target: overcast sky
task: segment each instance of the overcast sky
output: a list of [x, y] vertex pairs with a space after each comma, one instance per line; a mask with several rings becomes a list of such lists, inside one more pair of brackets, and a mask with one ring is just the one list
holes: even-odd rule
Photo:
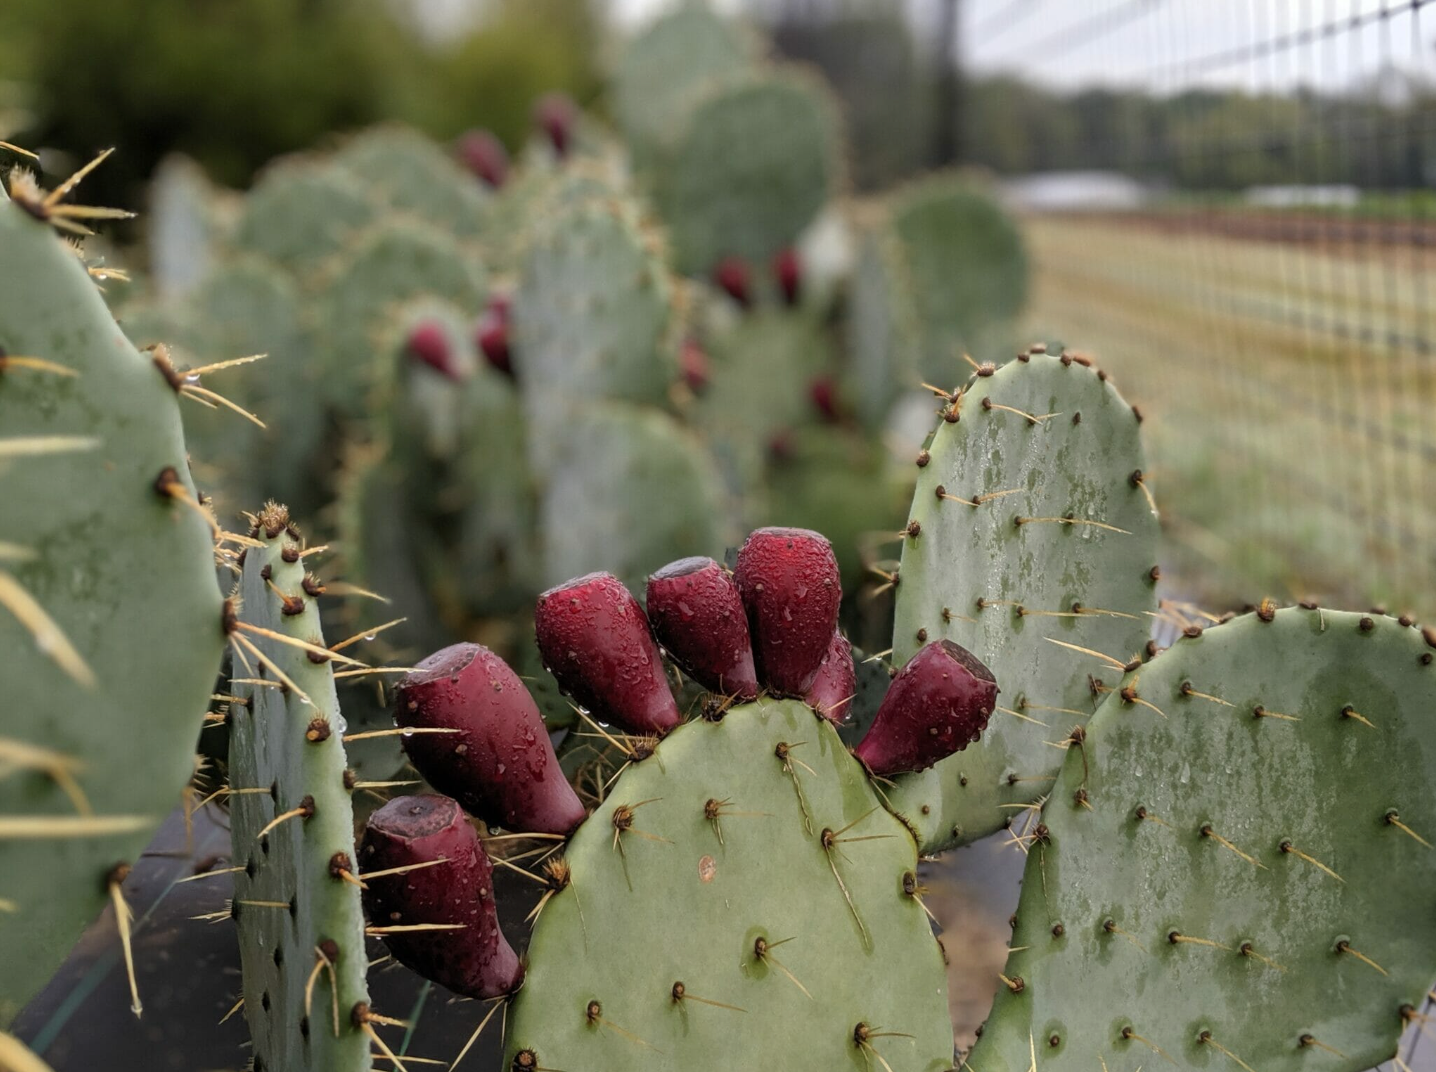
[[[1436, 36], [1436, 0], [1421, 0], [1424, 7], [1412, 12], [1409, 0], [958, 0], [961, 20], [960, 47], [965, 65], [976, 71], [1018, 70], [1031, 78], [1067, 88], [1093, 84], [1139, 85], [1166, 92], [1195, 84], [1263, 90], [1297, 85], [1346, 86], [1371, 79], [1378, 71], [1392, 67], [1429, 77], [1432, 73], [1432, 43]], [[1311, 42], [1253, 57], [1238, 50], [1339, 22], [1337, 35], [1314, 34]], [[610, 0], [616, 17], [631, 25], [670, 5], [671, 0]], [[920, 22], [941, 0], [903, 0], [911, 16]], [[739, 0], [718, 0], [717, 6], [731, 10], [741, 7]], [[1373, 17], [1384, 8], [1396, 12], [1384, 20]], [[1353, 31], [1348, 25], [1354, 17], [1366, 23]]]
[[[1288, 88], [1295, 84], [1348, 85], [1392, 66], [1430, 75], [1431, 42], [1436, 33], [1436, 2], [1412, 12], [1406, 0], [963, 0], [962, 54], [971, 68], [981, 71], [1018, 70], [1064, 87], [1096, 83], [1140, 85], [1169, 91], [1196, 83], [1253, 89]], [[1300, 34], [1341, 23], [1337, 35], [1313, 34], [1310, 42], [1252, 57], [1250, 46]], [[1360, 29], [1349, 29], [1353, 17], [1366, 23]], [[1396, 12], [1384, 19], [1376, 17], [1383, 8]]]

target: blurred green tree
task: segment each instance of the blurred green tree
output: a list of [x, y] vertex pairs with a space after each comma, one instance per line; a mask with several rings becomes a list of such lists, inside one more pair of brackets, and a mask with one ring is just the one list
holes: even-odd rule
[[522, 138], [533, 98], [547, 89], [563, 89], [582, 99], [592, 96], [599, 81], [593, 53], [597, 36], [586, 0], [498, 0], [485, 6], [472, 30], [442, 41], [425, 38], [401, 4], [376, 0], [6, 0], [0, 4], [0, 75], [30, 84], [33, 113], [28, 130], [13, 132], [27, 145], [54, 146], [82, 155], [111, 144], [123, 150], [87, 183], [93, 196], [136, 203], [135, 185], [170, 151], [191, 154], [219, 181], [242, 186], [269, 157], [313, 144], [327, 134], [390, 118], [414, 122], [441, 137], [471, 126], [490, 126], [513, 145]]

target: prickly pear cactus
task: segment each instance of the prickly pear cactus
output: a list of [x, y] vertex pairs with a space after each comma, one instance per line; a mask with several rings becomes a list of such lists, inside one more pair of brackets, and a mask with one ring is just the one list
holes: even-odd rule
[[[1142, 655], [1155, 609], [1157, 515], [1145, 484], [1138, 417], [1103, 374], [1066, 355], [1031, 352], [996, 371], [986, 366], [944, 401], [937, 429], [919, 456], [917, 486], [903, 544], [891, 659], [899, 666], [927, 641], [946, 638], [965, 646], [991, 667], [1001, 687], [1000, 707], [979, 744], [921, 774], [902, 776], [888, 798], [920, 830], [924, 852], [981, 837], [1013, 818], [1013, 807], [1047, 795], [1063, 754], [1053, 744], [1086, 719], [1127, 662]], [[1095, 659], [1076, 648], [1102, 653]]]
[[135, 859], [163, 817], [176, 805], [193, 769], [194, 748], [222, 654], [221, 600], [214, 573], [214, 535], [189, 478], [176, 389], [151, 359], [127, 342], [82, 262], [48, 226], [72, 224], [69, 205], [17, 172], [11, 176], [11, 200], [0, 191], [0, 499], [0, 766], [0, 964], [0, 1025], [8, 1021], [60, 963], [84, 928], [108, 902], [121, 864]]
[[694, 102], [654, 173], [654, 199], [671, 237], [677, 269], [687, 274], [706, 275], [723, 257], [737, 256], [762, 265], [780, 249], [792, 245], [839, 187], [840, 136], [837, 112], [825, 88], [798, 71], [773, 69], [739, 73], [716, 80]]
[[725, 1067], [804, 1069], [863, 1068], [881, 1058], [893, 1068], [934, 1072], [951, 1067], [952, 1039], [946, 1004], [943, 957], [915, 891], [916, 850], [910, 834], [888, 812], [830, 724], [799, 702], [765, 700], [732, 708], [718, 722], [694, 721], [673, 732], [650, 757], [628, 769], [565, 849], [570, 882], [544, 906], [530, 943], [528, 976], [511, 1009], [505, 1068], [655, 1069]]
[[259, 253], [295, 271], [308, 271], [318, 266], [323, 259], [342, 250], [355, 234], [377, 222], [380, 208], [369, 199], [363, 179], [330, 162], [300, 158], [283, 159], [265, 169], [244, 200], [233, 241], [241, 248]]
[[342, 254], [322, 299], [323, 353], [317, 368], [315, 390], [343, 414], [363, 414], [367, 392], [386, 384], [392, 365], [381, 344], [384, 327], [400, 305], [418, 299], [443, 300], [455, 306], [476, 311], [482, 309], [487, 285], [483, 267], [448, 235], [415, 220], [399, 219], [364, 231], [354, 246]]
[[969, 178], [942, 173], [913, 184], [892, 197], [865, 238], [855, 278], [850, 332], [855, 362], [860, 369], [875, 368], [873, 387], [914, 376], [945, 378], [950, 374], [952, 357], [964, 350], [987, 357], [1008, 337], [1026, 299], [1028, 273], [1026, 253], [1017, 227], [993, 197]]
[[334, 163], [350, 172], [359, 183], [370, 189], [391, 209], [415, 216], [436, 229], [460, 239], [476, 238], [483, 230], [489, 198], [485, 188], [434, 142], [413, 129], [395, 125], [373, 127], [353, 137], [335, 154]]
[[354, 858], [353, 817], [343, 741], [346, 727], [335, 695], [333, 657], [327, 656], [311, 579], [299, 554], [303, 542], [284, 508], [271, 503], [260, 512], [252, 534], [261, 545], [247, 548], [236, 613], [233, 694], [240, 699], [230, 707], [230, 804], [234, 861], [245, 870], [236, 874], [232, 913], [238, 926], [244, 981], [244, 1009], [255, 1045], [255, 1068], [279, 1071], [315, 1068], [351, 1071], [370, 1068], [370, 1040], [353, 1015], [356, 1003], [368, 1003], [364, 925]]
[[1162, 1064], [1233, 1070], [1357, 1072], [1389, 1060], [1430, 987], [1436, 933], [1425, 910], [1436, 875], [1436, 800], [1430, 792], [1436, 759], [1429, 728], [1435, 635], [1379, 615], [1263, 607], [1260, 611], [1188, 636], [1122, 679], [1093, 665], [1112, 687], [1080, 739], [1073, 741], [1040, 822], [1027, 824], [1028, 863], [1005, 980], [970, 1064], [987, 1072], [1028, 1069], [1034, 1048], [1040, 1066], [1055, 1071], [1096, 1066], [1119, 1072]]
[[675, 293], [664, 262], [662, 237], [640, 224], [635, 207], [618, 199], [586, 201], [556, 215], [533, 242], [527, 255], [513, 309], [516, 336], [516, 372], [533, 412], [551, 412], [556, 402], [604, 398], [661, 404], [676, 373]]
[[539, 528], [544, 544], [544, 580], [549, 583], [603, 566], [626, 580], [635, 581], [651, 563], [697, 554], [718, 554], [724, 546], [720, 481], [702, 445], [666, 413], [646, 408], [613, 403], [591, 405], [562, 423], [550, 426], [552, 461], [539, 505]]
[[672, 132], [685, 110], [704, 89], [709, 80], [749, 67], [757, 57], [757, 41], [739, 25], [716, 16], [705, 3], [688, 3], [653, 22], [626, 47], [615, 70], [613, 86], [614, 105], [618, 121], [636, 156], [642, 161]]

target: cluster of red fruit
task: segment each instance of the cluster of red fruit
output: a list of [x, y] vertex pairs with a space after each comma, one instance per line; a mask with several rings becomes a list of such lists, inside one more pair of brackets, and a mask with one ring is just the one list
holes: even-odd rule
[[[756, 699], [761, 693], [804, 699], [820, 717], [840, 722], [852, 700], [856, 679], [850, 646], [837, 629], [842, 583], [829, 541], [809, 529], [767, 528], [750, 534], [731, 574], [711, 558], [686, 558], [649, 577], [646, 612], [616, 577], [593, 573], [548, 590], [538, 598], [535, 622], [539, 652], [562, 689], [595, 718], [639, 737], [660, 738], [682, 722], [659, 647], [698, 683], [732, 701]], [[387, 940], [396, 959], [459, 993], [482, 997], [513, 991], [522, 979], [522, 966], [498, 928], [489, 861], [463, 812], [512, 831], [567, 835], [585, 819], [585, 810], [562, 771], [537, 707], [517, 673], [481, 644], [453, 644], [424, 660], [399, 686], [395, 717], [399, 726], [431, 731], [404, 737], [404, 747], [417, 770], [444, 796], [394, 799], [370, 819], [360, 854], [364, 873], [400, 869], [400, 874], [370, 879], [364, 899], [372, 921], [464, 925], [462, 930], [394, 933]], [[978, 739], [995, 704], [998, 687], [985, 667], [967, 651], [946, 640], [929, 643], [898, 673], [854, 755], [876, 776], [923, 769]]]

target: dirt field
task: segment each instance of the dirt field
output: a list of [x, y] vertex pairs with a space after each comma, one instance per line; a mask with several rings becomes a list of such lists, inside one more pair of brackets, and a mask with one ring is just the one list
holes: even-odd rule
[[1369, 240], [1359, 228], [1331, 228], [1323, 241], [1296, 241], [1273, 227], [1254, 227], [1245, 238], [1227, 213], [1219, 220], [1089, 216], [1039, 216], [1026, 220], [1036, 283], [1024, 327], [1032, 338], [1056, 339], [1094, 356], [1146, 415], [1152, 480], [1168, 524], [1167, 566], [1182, 594], [1224, 607], [1270, 596], [1431, 611], [1436, 607], [1436, 478], [1436, 323], [1431, 291], [1431, 244]]

